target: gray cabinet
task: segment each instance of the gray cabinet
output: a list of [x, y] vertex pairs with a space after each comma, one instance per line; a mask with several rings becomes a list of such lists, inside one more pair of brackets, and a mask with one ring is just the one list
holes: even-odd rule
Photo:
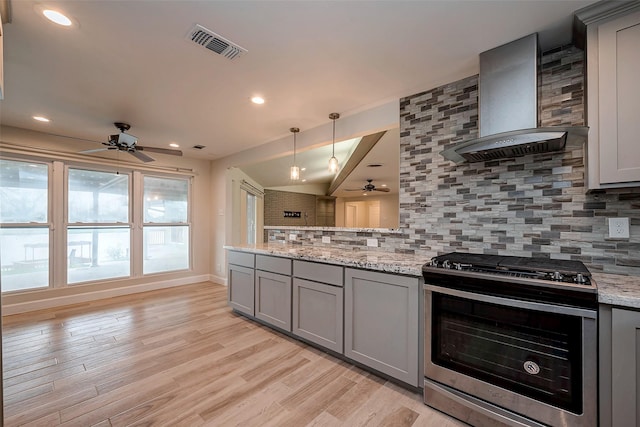
[[[307, 340], [339, 353], [343, 353], [343, 268], [337, 266], [320, 264], [301, 261], [294, 261], [294, 274], [293, 285], [293, 333]], [[313, 280], [306, 280], [305, 277]]]
[[601, 427], [633, 426], [640, 425], [640, 403], [637, 391], [640, 386], [640, 311], [631, 310], [608, 306], [601, 306], [599, 315], [600, 340], [599, 344], [600, 384], [600, 423]]
[[255, 256], [252, 254], [231, 251], [228, 255], [228, 304], [236, 310], [249, 315], [254, 315], [254, 270]]
[[256, 260], [255, 283], [255, 317], [271, 325], [290, 332], [291, 331], [292, 295], [291, 263], [290, 259], [262, 255], [257, 255]]
[[417, 278], [346, 268], [345, 273], [345, 346], [344, 353], [347, 357], [414, 386], [420, 386], [421, 341], [420, 317], [420, 299], [421, 279]]
[[640, 146], [637, 142], [637, 136], [640, 132], [640, 122], [636, 119], [640, 106], [640, 84], [637, 77], [640, 73], [640, 2], [599, 2], [586, 9], [587, 13], [577, 14], [586, 23], [587, 49], [587, 121], [590, 128], [587, 151], [587, 184], [590, 189], [640, 185]]

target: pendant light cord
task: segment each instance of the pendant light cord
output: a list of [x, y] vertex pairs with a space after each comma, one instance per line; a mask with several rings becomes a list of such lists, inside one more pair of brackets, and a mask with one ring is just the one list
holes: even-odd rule
[[337, 120], [333, 119], [333, 134], [332, 153], [332, 157], [335, 157], [335, 121]]

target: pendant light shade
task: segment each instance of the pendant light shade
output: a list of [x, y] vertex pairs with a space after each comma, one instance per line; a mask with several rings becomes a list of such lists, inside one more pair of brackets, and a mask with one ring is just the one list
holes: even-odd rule
[[335, 121], [340, 117], [340, 113], [332, 113], [328, 116], [333, 122], [332, 155], [329, 161], [329, 169], [331, 173], [337, 173], [339, 166], [338, 160], [335, 156]]
[[293, 148], [294, 148], [293, 155], [293, 164], [290, 169], [290, 179], [294, 181], [296, 181], [300, 179], [300, 169], [296, 164], [296, 134], [301, 130], [297, 127], [293, 127], [289, 129], [291, 133], [292, 132], [294, 137], [294, 141]]

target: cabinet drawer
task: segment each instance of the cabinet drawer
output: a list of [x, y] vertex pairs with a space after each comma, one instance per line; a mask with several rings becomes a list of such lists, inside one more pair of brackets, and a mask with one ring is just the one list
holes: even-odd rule
[[293, 265], [293, 275], [296, 277], [329, 284], [342, 287], [343, 285], [343, 267], [339, 266], [316, 263], [304, 261], [294, 260]]
[[242, 252], [230, 251], [228, 254], [228, 263], [245, 267], [254, 268], [255, 258], [254, 254]]
[[256, 269], [275, 273], [287, 275], [291, 275], [292, 267], [292, 260], [290, 259], [270, 256], [262, 255], [256, 255]]

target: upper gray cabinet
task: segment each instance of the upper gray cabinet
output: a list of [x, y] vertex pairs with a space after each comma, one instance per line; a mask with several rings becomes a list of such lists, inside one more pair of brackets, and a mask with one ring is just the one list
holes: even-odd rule
[[587, 150], [586, 179], [588, 188], [593, 189], [640, 186], [640, 121], [637, 116], [640, 111], [640, 47], [640, 2], [599, 2], [592, 7], [577, 12], [577, 16], [586, 26], [587, 64], [587, 123], [590, 128]]

